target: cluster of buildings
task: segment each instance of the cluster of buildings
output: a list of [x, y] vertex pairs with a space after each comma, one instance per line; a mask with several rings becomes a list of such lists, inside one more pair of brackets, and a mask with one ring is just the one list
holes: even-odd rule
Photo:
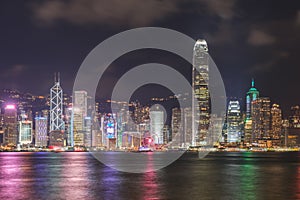
[[[254, 84], [254, 79], [245, 99], [246, 105], [242, 106], [238, 99], [228, 99], [226, 112], [220, 116], [212, 115], [209, 88], [209, 60], [208, 47], [205, 40], [198, 40], [194, 47], [192, 78], [192, 87], [194, 91], [194, 98], [192, 98], [192, 105], [181, 108], [173, 107], [169, 113], [171, 117], [170, 123], [166, 124], [166, 112], [158, 105], [144, 106], [137, 102], [119, 102], [107, 101], [107, 103], [118, 105], [119, 111], [115, 113], [99, 113], [100, 103], [92, 103], [86, 91], [74, 91], [71, 97], [64, 94], [60, 82], [59, 75], [56, 75], [53, 87], [50, 90], [50, 95], [46, 97], [29, 95], [22, 95], [12, 90], [5, 90], [6, 98], [0, 97], [1, 112], [0, 117], [0, 143], [2, 149], [51, 148], [67, 147], [77, 149], [91, 148], [118, 149], [130, 149], [142, 146], [152, 147], [157, 149], [170, 148], [185, 148], [209, 145], [216, 145], [228, 147], [297, 147], [300, 143], [300, 106], [295, 106], [291, 108], [292, 115], [287, 119], [283, 119], [279, 104], [271, 104], [270, 98], [261, 96]], [[175, 95], [167, 98], [153, 98], [152, 100], [159, 102], [172, 100], [178, 98], [184, 98], [184, 95]], [[242, 107], [246, 108], [244, 113]], [[222, 122], [225, 117], [225, 123]]]

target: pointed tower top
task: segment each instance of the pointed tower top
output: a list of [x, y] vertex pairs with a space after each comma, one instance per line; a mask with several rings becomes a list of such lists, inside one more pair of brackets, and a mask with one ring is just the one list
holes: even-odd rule
[[60, 72], [58, 72], [57, 75], [57, 82], [60, 82]]
[[254, 88], [254, 78], [252, 78], [251, 87]]
[[59, 72], [55, 72], [54, 75], [54, 82], [56, 83], [60, 83], [60, 73]]

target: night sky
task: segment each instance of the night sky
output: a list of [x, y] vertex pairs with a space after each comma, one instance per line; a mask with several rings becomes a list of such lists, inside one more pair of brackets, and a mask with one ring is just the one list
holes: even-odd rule
[[[97, 45], [108, 37], [128, 29], [146, 26], [153, 26], [169, 28], [179, 31], [195, 39], [202, 38], [208, 41], [209, 52], [222, 74], [228, 97], [244, 97], [250, 86], [251, 78], [255, 78], [256, 86], [262, 96], [270, 96], [272, 103], [279, 103], [286, 113], [291, 105], [300, 104], [300, 63], [299, 59], [300, 51], [300, 4], [298, 0], [274, 1], [234, 0], [214, 0], [112, 0], [107, 1], [89, 0], [59, 1], [3, 0], [0, 3], [0, 23], [1, 29], [0, 36], [0, 88], [14, 88], [37, 95], [46, 95], [53, 83], [53, 74], [57, 71], [61, 72], [62, 86], [66, 92], [70, 94], [77, 70], [88, 53]], [[107, 72], [106, 77], [100, 82], [98, 96], [105, 99], [110, 95], [110, 91], [114, 84], [130, 67], [151, 61], [163, 63], [180, 69], [187, 78], [190, 74], [189, 64], [172, 54], [155, 50], [144, 51], [142, 50], [124, 55], [113, 63]], [[148, 86], [149, 94], [154, 92]]]

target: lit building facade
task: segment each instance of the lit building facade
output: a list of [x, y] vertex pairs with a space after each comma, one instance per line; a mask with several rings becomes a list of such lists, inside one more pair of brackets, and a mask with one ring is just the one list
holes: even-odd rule
[[4, 144], [8, 146], [17, 146], [18, 138], [18, 132], [17, 113], [17, 109], [15, 105], [6, 105], [6, 106], [4, 110], [3, 120], [4, 124], [4, 136], [3, 141], [4, 139]]
[[259, 96], [259, 92], [255, 87], [254, 79], [252, 79], [251, 86], [251, 87], [247, 93], [246, 98], [246, 113], [244, 129], [244, 143], [249, 144], [251, 143], [252, 139], [252, 122], [253, 124], [252, 115], [252, 101], [256, 100]]
[[252, 102], [252, 116], [251, 114], [252, 122], [252, 142], [257, 142], [258, 140], [269, 139], [270, 137], [270, 124], [271, 126], [270, 120], [271, 114], [270, 103], [270, 99], [267, 97], [261, 97], [254, 100]]
[[48, 121], [47, 117], [35, 117], [35, 146], [40, 147], [46, 147], [47, 145], [48, 137], [47, 139], [48, 128], [47, 130], [48, 125]]
[[19, 139], [18, 144], [22, 145], [26, 145], [31, 144], [33, 140], [32, 125], [32, 121], [26, 120], [20, 120], [18, 126], [19, 135]]
[[194, 98], [192, 98], [192, 106], [193, 120], [192, 131], [193, 129], [192, 138], [192, 145], [195, 146], [202, 145], [206, 145], [206, 141], [210, 120], [210, 100], [208, 84], [209, 84], [209, 59], [208, 48], [207, 44], [205, 40], [197, 40], [197, 41], [194, 47], [193, 60], [192, 81], [192, 85], [194, 93]]
[[60, 85], [60, 82], [59, 75], [55, 78], [55, 82], [54, 85], [50, 90], [50, 132], [53, 131], [60, 131], [64, 130], [63, 111], [63, 91]]
[[282, 112], [279, 105], [277, 104], [273, 104], [271, 110], [271, 138], [276, 139], [280, 139], [282, 135]]
[[65, 140], [64, 133], [65, 129], [64, 125], [63, 116], [63, 91], [60, 85], [60, 80], [59, 73], [56, 77], [55, 75], [55, 81], [54, 85], [50, 90], [50, 122], [49, 145], [52, 146], [57, 146], [61, 147], [65, 145], [64, 138]]
[[151, 108], [150, 111], [150, 132], [151, 136], [154, 140], [154, 144], [161, 145], [159, 144], [163, 144], [164, 140], [163, 134], [164, 122], [164, 112], [160, 110], [159, 111], [159, 106], [154, 107], [156, 108]]
[[239, 101], [229, 101], [227, 113], [227, 142], [230, 143], [239, 143], [241, 140], [241, 135], [242, 131], [241, 126], [241, 114]]
[[85, 130], [86, 132], [85, 125], [85, 117], [87, 117], [87, 92], [85, 91], [76, 91], [74, 92], [73, 101], [73, 133], [74, 137], [73, 142], [74, 140], [74, 146], [84, 146], [85, 144]]

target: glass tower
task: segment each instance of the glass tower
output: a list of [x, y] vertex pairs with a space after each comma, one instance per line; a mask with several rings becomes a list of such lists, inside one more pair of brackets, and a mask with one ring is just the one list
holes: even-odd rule
[[230, 143], [236, 143], [241, 141], [241, 117], [240, 106], [239, 101], [229, 101], [228, 109], [227, 114], [227, 142]]
[[252, 101], [256, 100], [259, 96], [259, 92], [255, 87], [254, 83], [254, 79], [252, 79], [251, 86], [251, 87], [247, 93], [246, 96], [246, 116], [245, 120], [244, 137], [244, 143], [247, 144], [247, 143], [250, 144], [252, 139], [252, 116], [251, 118], [252, 112]]
[[192, 114], [193, 119], [192, 130], [192, 146], [206, 145], [210, 120], [210, 108], [208, 84], [209, 78], [209, 59], [208, 48], [207, 44], [205, 40], [197, 40], [197, 41], [194, 47], [193, 54], [193, 60], [192, 81], [192, 85], [194, 94], [194, 98], [192, 100]]

